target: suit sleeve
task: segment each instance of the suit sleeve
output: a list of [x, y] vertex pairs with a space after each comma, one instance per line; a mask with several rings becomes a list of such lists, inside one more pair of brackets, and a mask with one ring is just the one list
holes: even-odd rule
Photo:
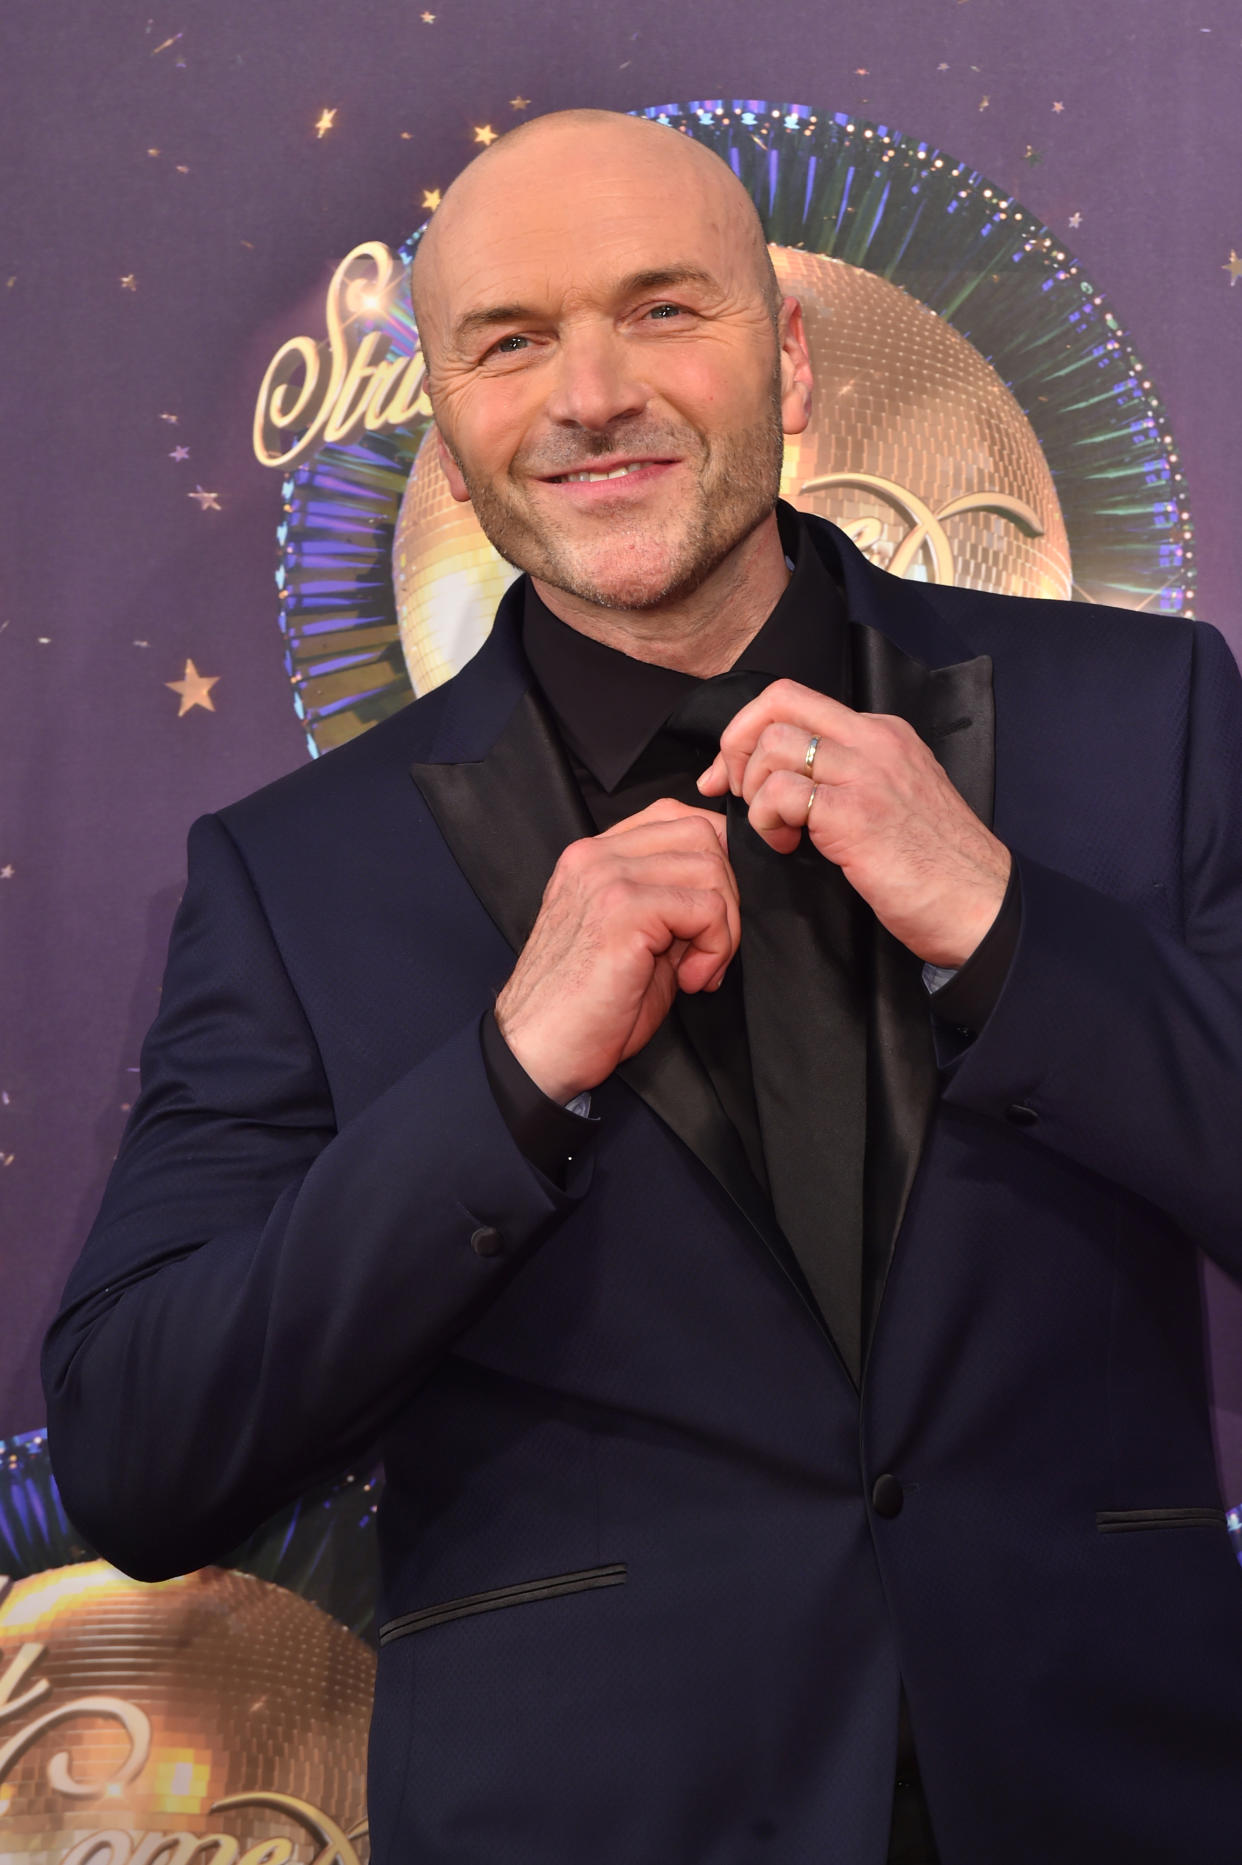
[[1133, 907], [1015, 852], [1021, 875], [1022, 923], [1006, 982], [983, 1028], [946, 1074], [943, 1103], [1012, 1124], [1031, 1145], [1049, 1148], [1157, 1207], [1235, 1276], [1242, 1277], [1242, 679], [1227, 645], [1214, 628], [1195, 626], [1182, 793], [1182, 936], [1168, 930], [1166, 916]]
[[502, 1291], [520, 1264], [585, 1190], [589, 1161], [570, 1167], [566, 1189], [550, 1183], [523, 1157], [497, 1107], [484, 1066], [476, 1015], [339, 1130], [321, 1058], [240, 855], [222, 823], [206, 817], [191, 830], [188, 886], [174, 926], [160, 1012], [143, 1048], [142, 1087], [99, 1213], [45, 1345], [43, 1367], [53, 1465], [69, 1517], [104, 1556], [140, 1579], [167, 1577], [217, 1559], [274, 1510], [367, 1451], [459, 1332]]

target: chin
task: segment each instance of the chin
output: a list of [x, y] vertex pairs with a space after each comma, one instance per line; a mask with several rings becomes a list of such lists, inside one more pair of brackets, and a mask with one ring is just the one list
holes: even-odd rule
[[701, 562], [696, 554], [647, 539], [640, 542], [630, 539], [607, 548], [596, 546], [580, 555], [552, 553], [544, 567], [533, 570], [534, 576], [600, 608], [638, 611], [649, 609], [673, 597], [685, 594], [701, 583], [715, 565]]

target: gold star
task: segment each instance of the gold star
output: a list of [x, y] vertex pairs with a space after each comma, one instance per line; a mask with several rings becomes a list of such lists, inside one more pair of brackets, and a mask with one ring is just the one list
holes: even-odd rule
[[1229, 272], [1231, 289], [1235, 284], [1242, 273], [1242, 261], [1235, 250], [1231, 249], [1229, 261], [1221, 268]]
[[178, 424], [179, 417], [176, 413], [168, 412], [161, 412], [159, 416], [161, 420], [171, 424]]
[[1064, 112], [1065, 106], [1063, 102], [1058, 101], [1054, 101], [1052, 105], [1053, 112], [1059, 114]]
[[0, 879], [7, 880], [14, 877], [14, 868], [11, 864], [7, 864], [2, 868], [0, 868]]
[[209, 510], [222, 511], [218, 493], [211, 491], [205, 491], [199, 484], [192, 492], [188, 493], [187, 497], [197, 502], [201, 511], [205, 512]]
[[136, 278], [134, 274], [121, 275], [120, 282], [121, 288], [133, 292], [137, 290]]
[[937, 65], [937, 70], [941, 72], [949, 70], [951, 66], [946, 62], [942, 62]]
[[158, 157], [161, 152], [159, 148], [155, 147], [148, 147], [147, 151], [148, 157]]
[[474, 141], [486, 147], [497, 139], [497, 134], [489, 124], [474, 127]]
[[215, 710], [211, 696], [211, 688], [218, 682], [219, 676], [205, 677], [200, 675], [191, 659], [186, 659], [184, 679], [163, 683], [180, 695], [179, 719], [196, 706], [211, 711]]
[[985, 94], [981, 99], [978, 107], [980, 112], [987, 110], [990, 106], [990, 97]]
[[430, 211], [434, 212], [440, 205], [442, 197], [440, 189], [424, 190], [422, 197], [422, 206]]
[[435, 22], [436, 16], [433, 12], [425, 11], [420, 16], [423, 23], [431, 24]]
[[314, 126], [317, 139], [321, 139], [333, 128], [338, 107], [330, 109], [325, 107], [321, 112]]
[[510, 107], [516, 111], [524, 110], [529, 106], [530, 100], [524, 97], [519, 94], [510, 100]]

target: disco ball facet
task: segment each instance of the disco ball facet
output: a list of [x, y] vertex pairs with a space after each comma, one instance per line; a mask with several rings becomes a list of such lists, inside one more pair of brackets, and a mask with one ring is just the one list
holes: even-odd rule
[[[132, 1581], [99, 1560], [37, 1574], [0, 1589], [0, 1836], [5, 1865], [58, 1865], [75, 1853], [97, 1865], [121, 1865], [146, 1850], [165, 1861], [190, 1856], [220, 1865], [266, 1865], [323, 1851], [324, 1817], [344, 1834], [359, 1828], [364, 1812], [365, 1757], [374, 1672], [372, 1651], [323, 1612], [283, 1589], [246, 1575], [212, 1568], [155, 1586]], [[210, 1834], [222, 1836], [214, 1851], [193, 1847]], [[185, 1835], [161, 1848], [156, 1835]]]

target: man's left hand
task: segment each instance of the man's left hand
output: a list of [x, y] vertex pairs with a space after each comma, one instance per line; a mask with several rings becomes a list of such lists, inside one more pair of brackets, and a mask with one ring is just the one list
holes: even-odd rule
[[959, 967], [987, 933], [1005, 896], [1011, 862], [1009, 851], [974, 814], [911, 725], [897, 716], [861, 713], [791, 680], [778, 680], [735, 715], [722, 736], [720, 752], [697, 782], [702, 795], [735, 794], [747, 801], [751, 826], [776, 851], [789, 854], [807, 832], [817, 850], [840, 869], [887, 929], [926, 963]]

